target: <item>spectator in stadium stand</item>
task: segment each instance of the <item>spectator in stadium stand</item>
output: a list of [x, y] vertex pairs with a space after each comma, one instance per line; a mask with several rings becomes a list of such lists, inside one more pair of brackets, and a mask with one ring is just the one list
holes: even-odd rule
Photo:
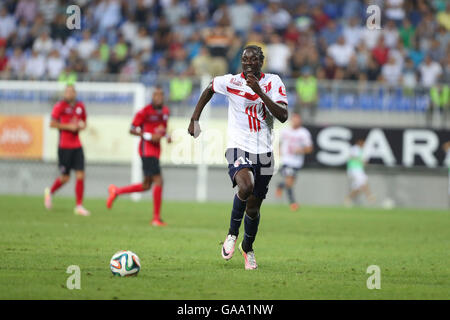
[[185, 74], [178, 74], [170, 79], [170, 100], [172, 103], [172, 107], [176, 107], [190, 96], [193, 87], [191, 78]]
[[346, 67], [348, 64], [351, 58], [355, 53], [354, 49], [351, 45], [347, 44], [344, 37], [340, 35], [337, 42], [328, 47], [327, 54], [334, 60], [335, 64], [339, 67]]
[[22, 48], [18, 46], [14, 48], [14, 51], [9, 61], [10, 71], [10, 76], [14, 79], [21, 79], [24, 77], [27, 59], [24, 56]]
[[106, 70], [106, 63], [101, 58], [99, 49], [96, 49], [87, 60], [86, 65], [87, 63], [87, 69], [88, 73], [92, 76], [93, 79], [100, 78], [100, 75], [104, 73]]
[[[310, 67], [303, 67], [301, 76], [297, 78], [296, 83], [296, 89], [298, 100], [298, 102], [295, 106], [295, 112], [301, 114], [304, 118], [308, 120], [313, 123], [316, 115], [318, 99], [318, 86], [317, 79], [314, 75]], [[308, 117], [304, 116], [308, 112]]]
[[58, 1], [52, 0], [40, 0], [39, 3], [39, 11], [43, 16], [46, 22], [46, 23], [50, 23], [55, 17], [57, 13], [58, 9]]
[[164, 12], [164, 14], [169, 24], [169, 25], [173, 27], [177, 25], [181, 17], [185, 16], [187, 8], [186, 7], [181, 1], [177, 0], [171, 0], [169, 6], [165, 7]]
[[381, 69], [379, 65], [376, 61], [372, 56], [370, 56], [368, 62], [367, 70], [366, 71], [367, 79], [370, 81], [377, 81], [379, 78], [380, 77]]
[[313, 24], [313, 20], [310, 15], [309, 13], [309, 9], [307, 3], [303, 2], [299, 3], [297, 7], [293, 17], [293, 21], [298, 31], [305, 32], [310, 29]]
[[204, 38], [205, 40], [205, 44], [208, 48], [210, 52], [212, 59], [212, 67], [215, 75], [218, 74], [225, 74], [228, 68], [227, 63], [226, 56], [227, 58], [228, 49], [232, 42], [233, 35], [231, 29], [224, 27], [220, 26], [216, 26], [207, 30]]
[[138, 0], [135, 7], [134, 11], [132, 15], [133, 16], [135, 17], [137, 26], [138, 25], [142, 25], [146, 23], [147, 19], [151, 14], [149, 4], [148, 6], [147, 1], [143, 0]]
[[0, 9], [0, 39], [7, 39], [13, 34], [16, 27], [16, 24], [14, 16], [8, 13], [7, 9], [4, 7]]
[[389, 53], [389, 49], [385, 45], [385, 41], [383, 37], [380, 37], [376, 46], [372, 51], [372, 55], [373, 57], [380, 66], [384, 65], [388, 60]]
[[386, 47], [391, 48], [395, 47], [397, 44], [399, 37], [399, 33], [394, 21], [393, 20], [389, 20], [386, 24], [386, 25], [383, 29], [383, 35]]
[[449, 55], [449, 52], [447, 52], [447, 48], [441, 45], [441, 43], [436, 39], [432, 39], [431, 46], [430, 51], [429, 49], [429, 54], [432, 59], [433, 60], [440, 63], [444, 63], [445, 58], [448, 53]]
[[[112, 51], [115, 52], [115, 53], [119, 59], [124, 61], [128, 56], [128, 46], [123, 35], [121, 34], [119, 34], [118, 40], [116, 44], [113, 46]], [[136, 53], [139, 54], [141, 53]], [[132, 57], [134, 56], [133, 54]]]
[[[431, 106], [428, 110], [436, 110], [439, 112], [441, 119], [441, 124], [442, 128], [446, 128], [447, 120], [449, 116], [450, 110], [450, 88], [448, 83], [439, 83], [430, 88], [430, 102]], [[431, 122], [430, 115], [429, 116], [428, 123], [430, 126]]]
[[98, 26], [100, 34], [104, 34], [111, 28], [116, 27], [119, 23], [121, 18], [121, 14], [120, 5], [118, 0], [101, 0], [97, 6], [94, 13], [95, 17], [98, 22]]
[[326, 56], [325, 58], [324, 67], [323, 69], [325, 74], [326, 79], [331, 80], [335, 78], [337, 67], [334, 61], [330, 56]]
[[120, 31], [123, 35], [126, 41], [130, 43], [133, 41], [135, 35], [137, 34], [138, 30], [138, 26], [136, 22], [136, 19], [134, 14], [129, 14], [127, 17], [126, 21], [120, 26]]
[[32, 45], [32, 40], [29, 33], [29, 29], [30, 29], [27, 23], [24, 19], [23, 19], [18, 22], [18, 26], [10, 37], [10, 42], [12, 47], [16, 47], [19, 46], [23, 49], [25, 50], [26, 49]]
[[420, 49], [419, 42], [414, 38], [412, 42], [412, 46], [408, 51], [408, 57], [411, 58], [414, 63], [415, 67], [417, 67], [421, 64], [425, 57], [425, 56], [424, 52]]
[[168, 21], [165, 16], [161, 16], [158, 26], [154, 32], [153, 34], [154, 44], [154, 51], [157, 52], [162, 52], [167, 50], [172, 41], [171, 31], [172, 27], [169, 25]]
[[345, 39], [348, 44], [354, 47], [356, 47], [360, 44], [362, 32], [359, 19], [358, 17], [351, 17], [348, 21], [348, 22], [344, 27], [342, 33]]
[[16, 9], [15, 14], [16, 19], [19, 20], [23, 18], [26, 22], [31, 24], [33, 23], [38, 12], [38, 1], [32, 0], [20, 0], [17, 5]]
[[0, 75], [4, 74], [5, 76], [7, 72], [9, 67], [8, 64], [8, 58], [5, 53], [5, 47], [0, 47]]
[[231, 4], [229, 8], [230, 18], [231, 25], [237, 34], [242, 37], [246, 36], [250, 29], [255, 15], [255, 10], [252, 5], [251, 5], [245, 0], [237, 0], [232, 4]]
[[66, 15], [62, 14], [58, 14], [50, 24], [50, 34], [52, 39], [57, 40], [59, 40], [64, 43], [71, 34], [71, 30], [67, 28], [66, 23]]
[[282, 42], [282, 39], [280, 35], [274, 32], [270, 37], [270, 41], [266, 48], [266, 67], [268, 72], [277, 74], [281, 77], [288, 75], [289, 60], [291, 56], [291, 49], [289, 46]]
[[402, 25], [399, 29], [399, 36], [402, 40], [405, 48], [409, 49], [412, 45], [412, 40], [415, 36], [415, 28], [411, 23], [409, 19], [404, 19]]
[[316, 6], [311, 9], [312, 14], [312, 17], [314, 22], [313, 25], [315, 32], [320, 32], [327, 24], [330, 19], [323, 11], [321, 7], [320, 6]]
[[46, 63], [46, 73], [49, 79], [52, 80], [56, 80], [64, 69], [65, 65], [65, 61], [61, 58], [58, 50], [54, 49], [53, 49], [47, 58]]
[[153, 40], [148, 34], [148, 33], [147, 29], [143, 26], [142, 25], [139, 29], [138, 35], [135, 37], [133, 43], [132, 41], [132, 46], [131, 50], [134, 55], [143, 51], [147, 51], [151, 52], [153, 48]]
[[59, 76], [58, 78], [58, 82], [59, 82], [66, 85], [73, 85], [77, 82], [78, 76], [77, 74], [70, 65], [67, 65], [63, 71]]
[[429, 89], [438, 83], [440, 78], [442, 75], [443, 71], [441, 65], [437, 62], [432, 60], [430, 56], [431, 55], [427, 55], [423, 63], [419, 65], [419, 70], [420, 74], [421, 84], [424, 88]]
[[345, 69], [345, 80], [358, 81], [360, 72], [358, 66], [357, 57], [354, 55], [353, 55], [350, 60], [349, 64], [348, 65]]
[[417, 27], [416, 32], [418, 36], [417, 38], [419, 42], [419, 46], [422, 51], [428, 51], [430, 47], [430, 39], [434, 38], [437, 31], [438, 27], [434, 14], [430, 11], [428, 11], [423, 18]]
[[36, 80], [41, 80], [45, 73], [45, 58], [40, 54], [37, 51], [33, 50], [31, 56], [27, 60], [25, 72], [25, 74], [29, 79]]
[[209, 53], [209, 51], [206, 47], [202, 46], [198, 55], [195, 56], [191, 61], [191, 65], [193, 69], [194, 74], [198, 76], [207, 75], [208, 75], [212, 74], [211, 65], [211, 57]]
[[334, 20], [329, 20], [326, 26], [321, 30], [320, 34], [320, 38], [324, 40], [327, 47], [337, 42], [339, 38], [342, 34], [342, 30], [341, 29]]
[[445, 11], [441, 11], [437, 13], [436, 18], [437, 22], [444, 27], [447, 31], [448, 33], [450, 30], [450, 4], [448, 1], [446, 7]]
[[384, 64], [381, 69], [382, 80], [389, 86], [394, 87], [396, 86], [400, 83], [402, 74], [402, 69], [400, 65], [396, 63], [395, 57], [391, 55], [388, 59], [387, 63]]
[[48, 31], [45, 31], [34, 41], [32, 49], [40, 54], [44, 55], [42, 56], [47, 56], [53, 49], [53, 42], [51, 38], [49, 36]]
[[85, 60], [91, 56], [92, 52], [94, 52], [97, 48], [97, 41], [95, 41], [91, 36], [91, 32], [88, 30], [84, 30], [82, 36], [82, 40], [79, 42], [77, 46], [77, 50], [79, 57]]
[[408, 57], [405, 61], [402, 73], [402, 77], [403, 95], [409, 96], [413, 96], [414, 94], [414, 90], [415, 90], [418, 83], [417, 78], [417, 71], [412, 60]]
[[386, 0], [385, 5], [386, 5], [385, 12], [385, 17], [396, 22], [398, 26], [405, 16], [405, 12], [403, 8], [404, 2], [404, 0]]
[[369, 60], [371, 58], [371, 54], [370, 52], [363, 41], [360, 41], [358, 45], [355, 49], [355, 54], [359, 70], [364, 71], [367, 69]]
[[284, 9], [281, 5], [281, 0], [269, 0], [269, 4], [267, 8], [263, 13], [263, 18], [264, 24], [268, 26], [279, 34], [283, 34], [286, 29], [292, 18], [288, 11]]

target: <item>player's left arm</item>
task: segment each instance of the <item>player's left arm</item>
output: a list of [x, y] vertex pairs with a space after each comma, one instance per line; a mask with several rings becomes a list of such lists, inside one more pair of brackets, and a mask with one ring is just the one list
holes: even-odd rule
[[82, 131], [82, 130], [86, 129], [87, 125], [87, 116], [86, 111], [84, 106], [83, 105], [83, 109], [82, 113], [81, 118], [78, 122], [77, 124], [78, 128], [78, 131]]
[[287, 104], [280, 102], [276, 102], [272, 100], [269, 96], [265, 94], [259, 84], [257, 78], [252, 74], [247, 75], [247, 85], [261, 98], [272, 114], [276, 118], [283, 123], [288, 119], [288, 111]]

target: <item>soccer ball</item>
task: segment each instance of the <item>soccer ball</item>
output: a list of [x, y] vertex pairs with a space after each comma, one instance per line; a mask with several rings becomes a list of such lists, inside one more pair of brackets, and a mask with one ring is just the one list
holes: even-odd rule
[[118, 275], [122, 277], [127, 276], [135, 276], [139, 273], [140, 269], [140, 260], [138, 256], [134, 253], [130, 251], [126, 250], [122, 250], [115, 253], [112, 257], [110, 261], [110, 268], [113, 274], [114, 275]]

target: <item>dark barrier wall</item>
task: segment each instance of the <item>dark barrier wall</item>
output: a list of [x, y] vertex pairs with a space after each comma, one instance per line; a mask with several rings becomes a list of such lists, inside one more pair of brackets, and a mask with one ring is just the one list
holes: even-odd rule
[[314, 143], [314, 153], [307, 156], [305, 165], [312, 167], [345, 167], [348, 158], [351, 145], [360, 138], [365, 139], [365, 144], [363, 150], [365, 159], [371, 164], [378, 164], [391, 167], [410, 167], [437, 168], [446, 166], [445, 161], [445, 153], [442, 148], [443, 143], [450, 140], [450, 131], [446, 130], [438, 130], [418, 128], [409, 128], [405, 129], [376, 127], [372, 128], [366, 128], [342, 126], [306, 126], [310, 131], [312, 135]]

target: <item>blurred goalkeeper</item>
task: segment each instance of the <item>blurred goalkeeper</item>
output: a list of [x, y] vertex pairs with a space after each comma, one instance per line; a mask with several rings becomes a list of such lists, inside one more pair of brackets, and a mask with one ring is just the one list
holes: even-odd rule
[[70, 170], [75, 170], [76, 181], [75, 186], [76, 206], [73, 213], [83, 216], [87, 216], [91, 213], [83, 207], [84, 181], [85, 174], [84, 169], [85, 164], [83, 148], [79, 136], [79, 132], [85, 129], [87, 116], [84, 104], [76, 99], [77, 95], [74, 85], [66, 86], [62, 100], [56, 103], [51, 114], [50, 128], [55, 128], [59, 130], [58, 161], [58, 165], [61, 175], [56, 178], [51, 188], [46, 188], [44, 204], [47, 209], [51, 209], [52, 205], [52, 195], [60, 188], [70, 180]]
[[153, 218], [150, 225], [157, 226], [165, 226], [166, 224], [160, 219], [160, 213], [162, 198], [162, 191], [163, 181], [160, 166], [159, 159], [161, 151], [160, 144], [161, 138], [166, 137], [169, 144], [171, 139], [167, 132], [167, 124], [170, 112], [168, 107], [164, 105], [164, 90], [160, 87], [156, 87], [154, 90], [151, 103], [139, 111], [135, 116], [130, 129], [130, 134], [141, 137], [139, 145], [139, 154], [142, 160], [144, 179], [142, 183], [134, 184], [120, 187], [111, 184], [108, 189], [109, 195], [106, 205], [108, 209], [111, 209], [114, 201], [119, 195], [130, 193], [148, 191], [153, 184]]

